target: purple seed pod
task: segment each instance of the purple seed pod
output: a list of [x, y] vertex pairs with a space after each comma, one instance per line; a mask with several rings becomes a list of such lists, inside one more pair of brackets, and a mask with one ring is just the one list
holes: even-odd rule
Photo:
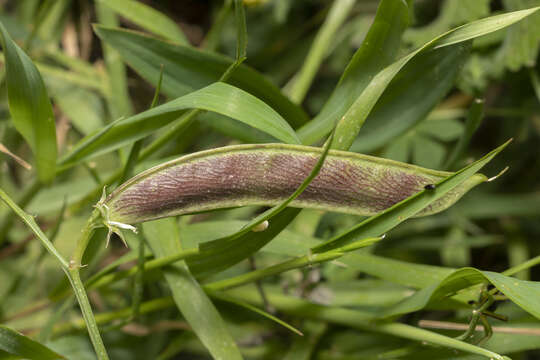
[[[165, 217], [249, 205], [276, 205], [290, 196], [308, 175], [322, 152], [322, 148], [283, 144], [257, 144], [228, 146], [187, 155], [152, 168], [132, 178], [119, 187], [105, 199], [104, 203], [107, 207], [109, 221], [127, 224], [133, 224]], [[445, 178], [452, 173], [427, 169], [405, 163], [349, 152], [331, 150], [320, 172], [300, 196], [291, 203], [292, 207], [308, 208], [369, 216], [377, 213]], [[430, 215], [446, 209], [473, 187], [487, 180], [484, 175], [476, 174], [422, 211], [418, 216]]]

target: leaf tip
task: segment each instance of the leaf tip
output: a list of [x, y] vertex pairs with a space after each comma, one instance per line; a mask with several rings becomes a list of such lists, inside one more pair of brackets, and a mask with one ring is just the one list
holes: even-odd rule
[[489, 182], [491, 182], [497, 179], [509, 170], [509, 166], [507, 166], [496, 175], [487, 179], [486, 181]]

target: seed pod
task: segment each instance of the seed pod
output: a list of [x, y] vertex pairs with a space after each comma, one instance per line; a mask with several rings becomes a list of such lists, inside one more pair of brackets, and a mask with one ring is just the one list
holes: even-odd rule
[[[165, 217], [249, 205], [275, 205], [290, 196], [308, 175], [322, 152], [321, 148], [283, 144], [258, 144], [229, 146], [191, 154], [154, 167], [134, 177], [119, 187], [102, 202], [108, 208], [108, 221], [132, 224]], [[451, 173], [432, 170], [390, 160], [345, 151], [330, 151], [320, 172], [299, 197], [292, 202], [291, 206], [371, 216], [424, 189], [426, 185], [436, 183]], [[446, 209], [473, 187], [487, 180], [484, 175], [476, 174], [422, 211], [418, 216], [430, 215]]]

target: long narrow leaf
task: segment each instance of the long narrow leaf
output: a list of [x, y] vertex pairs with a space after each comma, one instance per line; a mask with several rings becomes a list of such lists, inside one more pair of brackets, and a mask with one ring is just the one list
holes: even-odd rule
[[467, 43], [461, 43], [450, 46], [423, 52], [411, 59], [388, 86], [367, 118], [359, 134], [349, 150], [364, 153], [375, 150], [411, 129], [426, 117], [452, 88], [465, 62], [469, 57], [471, 45]]
[[[164, 66], [163, 92], [169, 96], [175, 98], [208, 85], [218, 80], [234, 60], [224, 56], [199, 50], [194, 48], [162, 41], [136, 32], [123, 29], [96, 26], [95, 31], [100, 38], [117, 50], [124, 60], [128, 64], [145, 79], [154, 85], [158, 82], [160, 66]], [[298, 126], [306, 122], [308, 118], [305, 112], [281, 93], [279, 89], [259, 73], [245, 65], [241, 65], [227, 82], [257, 97], [273, 108], [294, 127]]]
[[220, 113], [259, 129], [287, 143], [295, 143], [299, 142], [294, 132], [281, 116], [266, 104], [243, 90], [227, 84], [218, 82], [169, 102], [120, 121], [100, 137], [90, 135], [80, 141], [69, 154], [62, 158], [61, 163], [66, 164], [77, 162], [87, 158], [108, 152], [140, 139], [148, 135], [179, 117], [187, 109], [202, 109]]
[[[538, 300], [540, 297], [540, 283], [531, 281], [522, 280], [503, 275], [495, 272], [483, 271], [471, 268], [464, 268], [451, 273], [441, 281], [436, 282], [429, 286], [421, 290], [392, 307], [387, 309], [378, 316], [381, 317], [388, 317], [412, 312], [420, 310], [429, 304], [443, 300], [446, 297], [454, 295], [456, 292], [474, 285], [486, 282], [492, 283], [498, 290], [523, 309], [540, 320], [540, 303]], [[468, 300], [475, 300], [473, 297]]]
[[[202, 342], [215, 359], [232, 360], [243, 359], [223, 320], [214, 306], [192, 275], [183, 261], [179, 261], [163, 271], [166, 280], [172, 292], [175, 303]], [[156, 258], [163, 257], [182, 250], [177, 226], [173, 217], [142, 224], [143, 231]]]
[[28, 359], [43, 360], [64, 359], [64, 357], [51, 350], [47, 347], [5, 326], [0, 325], [0, 349], [11, 355]]
[[145, 29], [166, 39], [174, 41], [184, 45], [189, 45], [188, 40], [177, 24], [165, 15], [151, 7], [141, 2], [134, 0], [98, 0], [108, 7], [120, 16], [124, 17], [129, 20]]
[[398, 51], [402, 35], [409, 23], [409, 10], [405, 0], [382, 0], [380, 4], [374, 21], [364, 41], [349, 63], [332, 95], [317, 116], [311, 121], [299, 129], [299, 136], [304, 144], [312, 144], [320, 139], [334, 127], [336, 120], [343, 116], [370, 82], [373, 77], [386, 66], [392, 63]]
[[[368, 321], [371, 313], [360, 310], [326, 306], [312, 303], [308, 301], [290, 296], [283, 295], [275, 292], [267, 294], [270, 302], [278, 309], [283, 312], [293, 315], [332, 323], [347, 326], [364, 331], [374, 332], [408, 339], [416, 341], [425, 341], [431, 344], [442, 346], [475, 354], [484, 356], [488, 358], [500, 360], [507, 360], [502, 356], [493, 352], [474, 345], [433, 332], [427, 330], [404, 324], [396, 323], [383, 323], [379, 324]], [[261, 303], [254, 289], [240, 288], [227, 292], [228, 295], [234, 296], [253, 303]]]
[[[352, 105], [345, 110], [337, 125], [335, 140], [335, 148], [346, 149], [351, 145], [367, 117], [390, 82], [412, 58], [426, 49], [447, 46], [475, 38], [511, 25], [537, 11], [540, 7], [503, 14], [472, 22], [452, 30], [432, 40], [410, 54], [404, 57], [385, 68], [374, 76]], [[300, 130], [299, 135], [304, 144], [317, 140], [322, 136], [330, 131], [334, 125], [335, 117], [329, 117], [318, 122], [319, 130], [307, 137], [307, 132]]]
[[6, 70], [6, 80], [8, 92], [8, 102], [14, 126], [26, 140], [34, 154], [39, 178], [44, 182], [48, 182], [54, 180], [57, 152], [55, 122], [51, 104], [43, 81], [39, 72], [30, 59], [12, 40], [4, 26], [0, 24], [1, 43], [4, 50]]

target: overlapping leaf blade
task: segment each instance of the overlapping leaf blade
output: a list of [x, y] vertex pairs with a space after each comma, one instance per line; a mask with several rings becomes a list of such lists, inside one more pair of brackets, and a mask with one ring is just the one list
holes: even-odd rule
[[434, 108], [453, 86], [458, 74], [469, 54], [470, 44], [458, 44], [451, 46], [425, 52], [412, 59], [391, 82], [369, 115], [351, 148], [352, 151], [363, 153], [374, 150], [382, 145], [387, 144], [394, 138], [404, 133], [426, 118], [429, 112]]
[[[498, 273], [486, 271], [482, 271], [472, 268], [465, 268], [452, 272], [441, 281], [438, 281], [424, 288], [405, 300], [387, 309], [380, 314], [379, 317], [387, 317], [399, 315], [420, 310], [431, 303], [440, 301], [449, 296], [453, 295], [457, 292], [465, 288], [475, 285], [488, 282], [492, 284], [512, 301], [537, 318], [540, 318], [540, 303], [538, 300], [540, 297], [540, 283], [531, 281], [522, 280], [506, 276]], [[474, 298], [468, 298], [473, 301], [478, 295], [473, 293]], [[463, 300], [467, 300], [466, 295]]]
[[[226, 69], [232, 64], [233, 60], [225, 56], [202, 51], [194, 48], [166, 42], [135, 32], [121, 29], [96, 26], [95, 31], [100, 38], [118, 51], [124, 60], [128, 64], [145, 79], [155, 85], [158, 81], [161, 64], [164, 68], [163, 92], [169, 96], [174, 98], [208, 85], [218, 80]], [[233, 85], [248, 92], [266, 103], [274, 109], [294, 127], [307, 122], [307, 116], [302, 109], [283, 95], [277, 87], [272, 84], [262, 75], [245, 65], [240, 65], [228, 82]]]
[[71, 152], [61, 160], [63, 164], [73, 163], [89, 157], [105, 153], [145, 137], [179, 117], [187, 109], [202, 109], [217, 112], [236, 119], [268, 133], [276, 138], [288, 143], [295, 143], [299, 142], [293, 130], [281, 116], [266, 104], [243, 90], [227, 84], [218, 82], [164, 104], [125, 119], [121, 119], [106, 131], [102, 131], [100, 136], [90, 135], [80, 141]]
[[[454, 29], [430, 41], [420, 48], [383, 69], [374, 76], [349, 107], [345, 108], [339, 117], [339, 121], [336, 130], [336, 135], [334, 140], [336, 148], [347, 149], [354, 140], [367, 117], [391, 81], [411, 59], [425, 50], [432, 48], [438, 48], [467, 41], [475, 38], [504, 28], [536, 12], [540, 7], [508, 13], [483, 19], [469, 23]], [[329, 132], [338, 117], [330, 116], [317, 121], [317, 129], [310, 123], [300, 130], [299, 135], [302, 141], [308, 143], [315, 141]], [[308, 132], [305, 130], [314, 128]]]
[[323, 108], [315, 118], [299, 130], [299, 136], [304, 144], [312, 144], [321, 138], [333, 128], [337, 119], [344, 115], [378, 72], [393, 61], [399, 47], [401, 37], [409, 22], [409, 10], [405, 0], [383, 0], [380, 4], [374, 21], [362, 45], [348, 65], [332, 95]]
[[166, 39], [177, 42], [184, 45], [189, 45], [186, 37], [177, 24], [165, 15], [153, 8], [145, 4], [135, 0], [100, 0], [101, 2], [121, 16], [126, 18], [145, 29]]
[[[189, 323], [198, 337], [215, 359], [232, 360], [243, 359], [223, 320], [214, 306], [182, 260], [162, 271], [171, 290], [176, 304], [180, 311]], [[142, 224], [144, 233], [156, 258], [172, 254], [182, 249], [176, 222], [172, 217]]]

